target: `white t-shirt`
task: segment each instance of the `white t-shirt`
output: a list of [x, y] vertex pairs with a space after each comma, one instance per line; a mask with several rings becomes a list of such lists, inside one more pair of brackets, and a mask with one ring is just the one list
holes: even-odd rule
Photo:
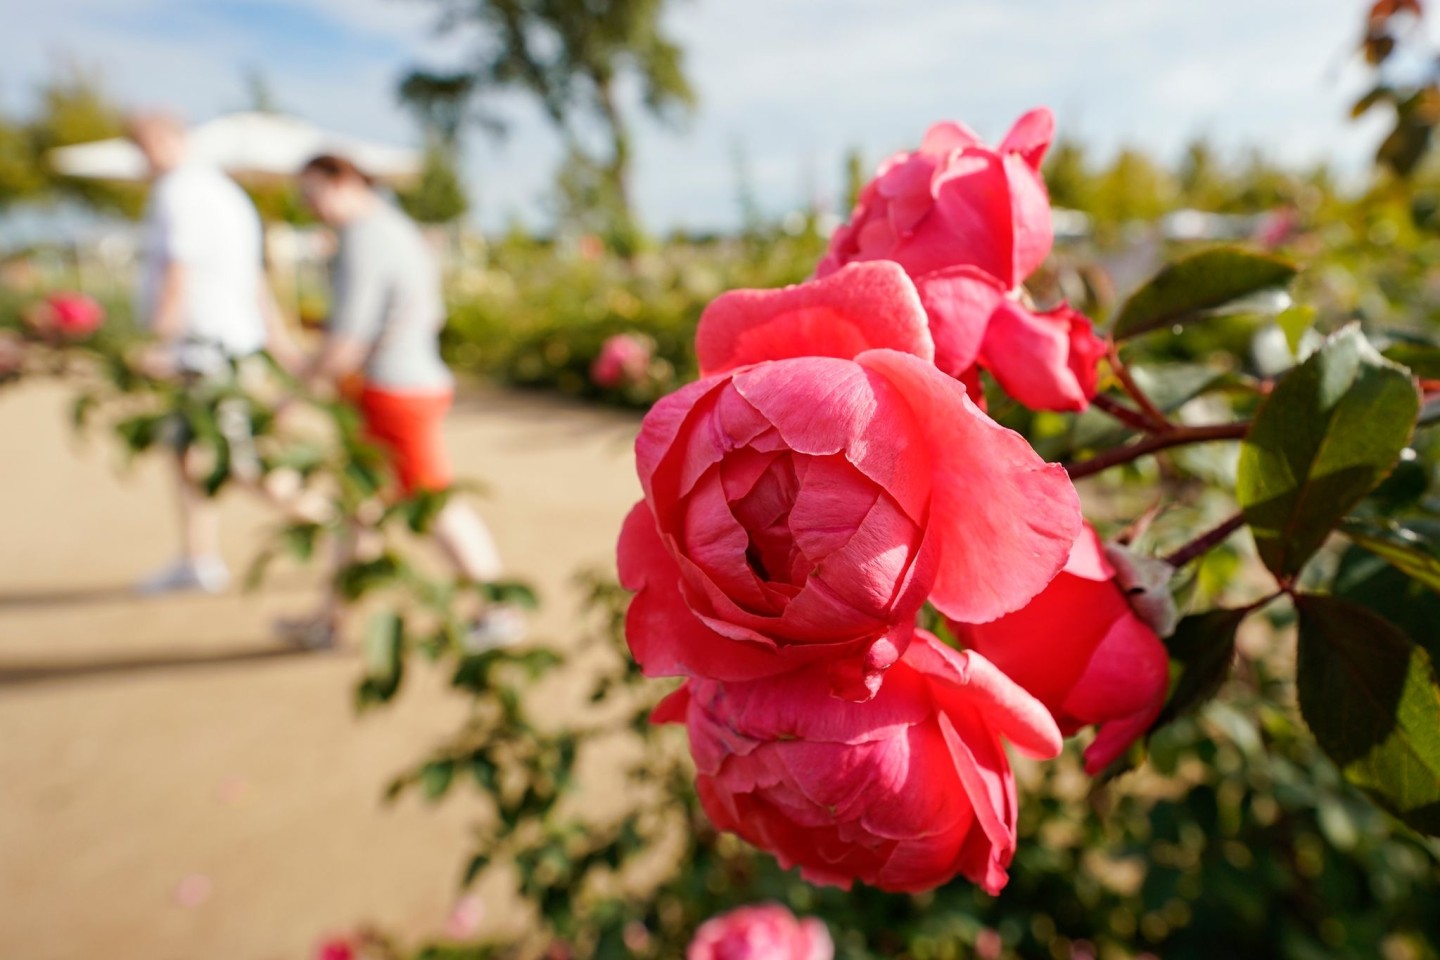
[[183, 333], [179, 357], [181, 368], [203, 371], [213, 368], [227, 357], [242, 357], [264, 348], [266, 337], [259, 296], [262, 273], [262, 233], [259, 218], [252, 203], [240, 187], [217, 169], [187, 163], [159, 177], [152, 186], [146, 217], [144, 272], [141, 291], [141, 317], [151, 318], [168, 265], [177, 261], [187, 268], [181, 316]]

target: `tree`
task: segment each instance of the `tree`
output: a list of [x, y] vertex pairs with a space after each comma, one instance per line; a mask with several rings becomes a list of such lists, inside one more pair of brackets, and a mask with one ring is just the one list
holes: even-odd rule
[[1226, 173], [1223, 162], [1216, 151], [1205, 138], [1196, 138], [1186, 148], [1177, 172], [1178, 186], [1183, 203], [1187, 206], [1203, 210], [1215, 211], [1223, 209], [1235, 192], [1234, 187]]
[[666, 0], [431, 0], [441, 8], [440, 30], [450, 32], [470, 27], [482, 33], [483, 45], [472, 65], [461, 73], [441, 74], [415, 70], [401, 85], [402, 96], [430, 111], [441, 111], [459, 127], [471, 98], [497, 90], [518, 89], [535, 97], [575, 150], [584, 139], [576, 124], [583, 116], [599, 121], [608, 142], [609, 156], [597, 160], [613, 202], [607, 203], [625, 220], [631, 220], [629, 178], [633, 153], [631, 123], [620, 103], [618, 85], [626, 75], [638, 81], [644, 106], [661, 119], [676, 119], [689, 111], [696, 97], [683, 71], [683, 53], [660, 23]]
[[1045, 162], [1044, 172], [1052, 204], [1057, 207], [1093, 212], [1093, 176], [1089, 168], [1085, 149], [1079, 141], [1067, 138], [1063, 138], [1054, 144]]
[[429, 224], [444, 224], [453, 222], [464, 216], [469, 211], [469, 200], [457, 171], [453, 153], [438, 142], [432, 142], [425, 152], [424, 165], [418, 182], [411, 188], [397, 192], [397, 199], [405, 211], [418, 222]]
[[33, 143], [25, 126], [8, 118], [0, 118], [0, 209], [18, 202], [35, 197], [45, 189], [46, 178], [36, 161]]
[[39, 92], [39, 110], [29, 126], [29, 136], [39, 167], [46, 178], [46, 192], [54, 196], [76, 200], [99, 209], [109, 209], [132, 217], [138, 215], [143, 203], [144, 191], [139, 187], [64, 176], [51, 170], [43, 159], [54, 148], [115, 137], [124, 134], [123, 112], [103, 91], [98, 76], [72, 66], [45, 84]]

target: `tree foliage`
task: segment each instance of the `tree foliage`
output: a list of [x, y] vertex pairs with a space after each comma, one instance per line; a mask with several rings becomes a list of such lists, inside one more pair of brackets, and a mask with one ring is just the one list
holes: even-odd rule
[[518, 90], [534, 98], [572, 144], [586, 143], [584, 120], [597, 121], [607, 143], [608, 154], [598, 160], [617, 215], [630, 218], [629, 176], [633, 152], [632, 124], [620, 90], [626, 77], [637, 83], [644, 108], [661, 119], [678, 119], [696, 102], [694, 93], [685, 75], [682, 50], [664, 27], [665, 0], [431, 0], [441, 10], [440, 25], [445, 32], [465, 30], [479, 35], [480, 49], [466, 69], [454, 73], [412, 72], [400, 86], [403, 98], [445, 118], [446, 129], [458, 129], [470, 98], [504, 90]]

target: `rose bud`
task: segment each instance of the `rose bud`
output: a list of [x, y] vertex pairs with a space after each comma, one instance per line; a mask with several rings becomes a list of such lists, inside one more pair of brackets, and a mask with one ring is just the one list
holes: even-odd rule
[[955, 636], [964, 647], [979, 652], [1046, 706], [1067, 736], [1090, 724], [1099, 725], [1098, 735], [1085, 752], [1085, 769], [1094, 776], [1118, 758], [1147, 730], [1164, 705], [1169, 683], [1168, 653], [1152, 628], [1132, 609], [1095, 531], [1087, 525], [1061, 574], [1043, 592], [1021, 610], [986, 624], [950, 624]]

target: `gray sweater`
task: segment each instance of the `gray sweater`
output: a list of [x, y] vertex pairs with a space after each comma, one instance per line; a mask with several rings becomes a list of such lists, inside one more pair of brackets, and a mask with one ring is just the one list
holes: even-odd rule
[[446, 317], [438, 267], [418, 228], [400, 211], [385, 201], [365, 216], [340, 230], [338, 254], [332, 269], [333, 305], [328, 332], [362, 341], [371, 347], [364, 368], [366, 382], [382, 389], [403, 392], [425, 392], [448, 388], [454, 381], [439, 354], [438, 335]]

